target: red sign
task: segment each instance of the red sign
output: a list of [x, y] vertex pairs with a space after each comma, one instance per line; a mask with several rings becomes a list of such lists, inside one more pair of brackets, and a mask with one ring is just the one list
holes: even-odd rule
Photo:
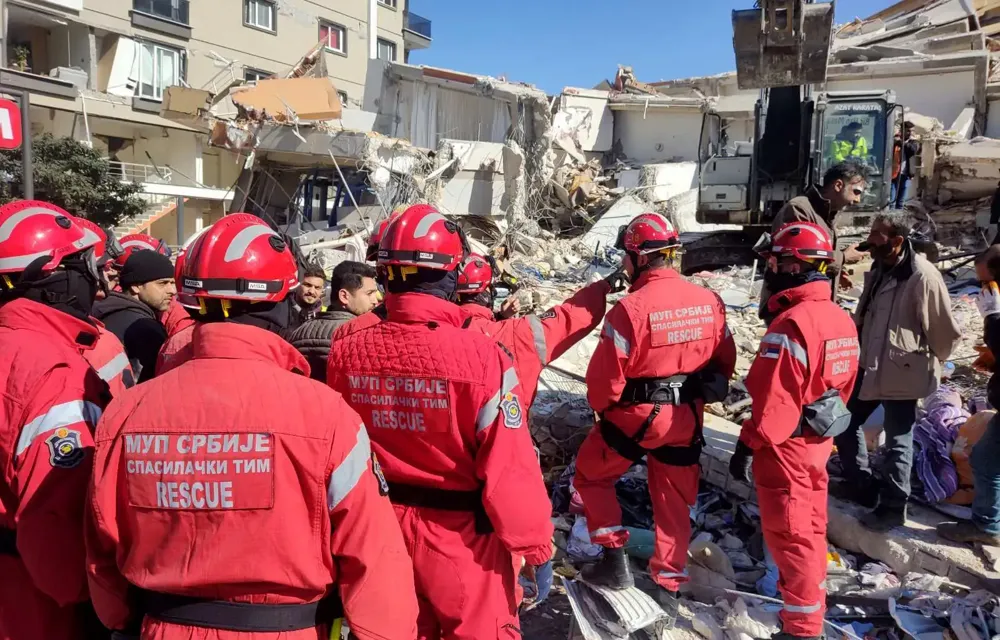
[[20, 147], [22, 143], [22, 123], [21, 119], [22, 115], [18, 105], [10, 100], [0, 99], [0, 149], [5, 150], [16, 149]]

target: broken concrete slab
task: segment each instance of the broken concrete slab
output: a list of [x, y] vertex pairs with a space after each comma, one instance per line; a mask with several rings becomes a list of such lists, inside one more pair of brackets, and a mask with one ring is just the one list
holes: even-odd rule
[[296, 119], [310, 121], [332, 120], [342, 118], [342, 105], [335, 86], [329, 78], [302, 78], [273, 78], [258, 81], [256, 85], [236, 88], [230, 93], [234, 104], [259, 117], [266, 115], [277, 121], [292, 121]]
[[599, 247], [605, 247], [614, 246], [620, 227], [627, 224], [638, 215], [651, 210], [650, 205], [633, 195], [626, 195], [616, 201], [600, 218], [583, 237], [582, 243], [596, 253]]

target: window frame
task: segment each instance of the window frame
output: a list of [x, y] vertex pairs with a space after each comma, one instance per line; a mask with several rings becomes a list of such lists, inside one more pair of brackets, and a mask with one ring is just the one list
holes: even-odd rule
[[347, 92], [343, 90], [337, 90], [338, 98], [340, 99], [342, 108], [346, 108], [348, 105], [349, 97]]
[[[346, 56], [348, 54], [347, 37], [348, 30], [344, 25], [327, 20], [321, 19], [319, 23], [320, 36], [324, 27], [328, 29], [324, 46], [324, 50], [328, 52]], [[341, 48], [337, 49], [330, 46], [329, 31], [331, 28], [339, 29], [341, 36], [340, 40]]]
[[[275, 77], [274, 73], [252, 67], [244, 66], [244, 82], [258, 82], [264, 79], [270, 79]], [[254, 80], [250, 80], [247, 76], [251, 74], [257, 76]]]
[[398, 6], [398, 0], [377, 0], [377, 3], [382, 6], [388, 8], [392, 10], [397, 10]]
[[153, 87], [153, 95], [147, 95], [142, 92], [143, 84], [143, 73], [142, 52], [140, 52], [136, 63], [136, 87], [134, 96], [144, 100], [162, 101], [164, 88], [161, 77], [158, 50], [168, 52], [175, 55], [175, 74], [174, 81], [166, 86], [172, 86], [180, 83], [184, 76], [184, 50], [175, 47], [148, 40], [141, 40], [137, 42], [138, 46], [144, 49], [148, 46], [152, 48], [150, 53], [152, 61], [151, 65], [154, 82], [150, 83]]
[[[243, 0], [243, 26], [267, 33], [273, 34], [277, 34], [277, 4], [271, 0]], [[271, 8], [271, 27], [267, 28], [249, 20], [249, 13], [251, 5], [255, 7], [255, 18], [259, 16], [259, 11], [260, 5], [265, 5]]]
[[377, 59], [387, 62], [397, 62], [398, 51], [397, 42], [378, 37], [377, 40], [377, 53], [380, 54], [381, 52], [383, 44], [388, 45], [391, 51], [392, 55], [391, 59], [383, 59], [379, 54]]

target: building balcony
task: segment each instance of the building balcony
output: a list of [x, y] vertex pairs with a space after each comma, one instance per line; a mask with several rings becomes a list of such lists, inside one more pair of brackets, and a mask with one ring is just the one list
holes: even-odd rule
[[180, 38], [190, 39], [191, 33], [189, 9], [190, 5], [189, 0], [133, 0], [133, 10], [131, 14], [132, 25], [153, 30]]
[[74, 99], [82, 89], [87, 89], [90, 80], [88, 71], [75, 66], [74, 62], [88, 57], [89, 37], [88, 27], [16, 4], [8, 4], [5, 28], [6, 66], [0, 70], [0, 85], [39, 94]]
[[405, 15], [405, 24], [403, 32], [404, 40], [407, 49], [424, 49], [430, 47], [432, 38], [431, 26], [432, 24], [430, 20], [408, 11]]

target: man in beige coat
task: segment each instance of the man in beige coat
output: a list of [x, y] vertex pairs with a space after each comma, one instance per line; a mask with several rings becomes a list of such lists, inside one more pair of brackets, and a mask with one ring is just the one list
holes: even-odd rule
[[[791, 199], [779, 210], [772, 222], [771, 235], [776, 234], [779, 229], [788, 223], [801, 221], [814, 223], [826, 230], [832, 240], [835, 251], [835, 260], [828, 266], [828, 273], [835, 292], [844, 263], [858, 262], [862, 256], [853, 246], [843, 251], [837, 250], [837, 237], [834, 223], [837, 213], [843, 208], [858, 204], [867, 187], [868, 172], [865, 166], [855, 162], [847, 161], [833, 166], [824, 174], [822, 187], [810, 186], [803, 195]], [[771, 293], [765, 285], [762, 289], [759, 307], [761, 317], [767, 321], [767, 301]]]
[[[835, 440], [848, 482], [830, 493], [876, 508], [862, 520], [870, 528], [883, 531], [905, 524], [913, 451], [913, 428], [917, 401], [931, 394], [939, 385], [942, 363], [950, 357], [960, 338], [961, 331], [952, 315], [949, 293], [940, 272], [912, 247], [910, 238], [911, 222], [904, 214], [881, 214], [874, 219], [867, 241], [875, 263], [865, 278], [865, 286], [854, 317], [859, 329], [861, 351], [858, 381], [848, 407], [852, 413], [851, 427]], [[885, 410], [886, 455], [882, 472], [884, 483], [876, 488], [870, 470], [862, 425], [881, 403]]]

